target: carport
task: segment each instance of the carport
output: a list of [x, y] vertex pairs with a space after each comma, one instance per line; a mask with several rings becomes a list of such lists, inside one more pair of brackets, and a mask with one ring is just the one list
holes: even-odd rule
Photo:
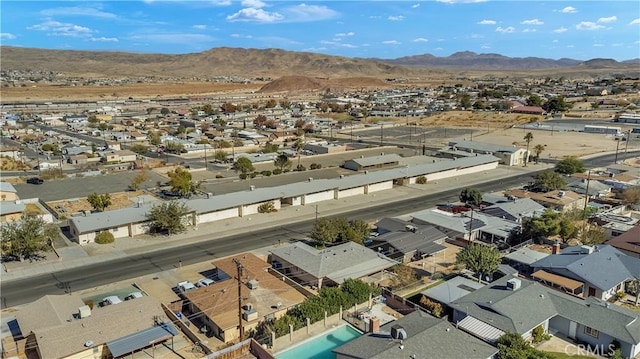
[[155, 358], [155, 345], [171, 338], [171, 347], [173, 351], [173, 339], [177, 334], [176, 328], [170, 323], [161, 323], [161, 324], [121, 338], [106, 343], [107, 346], [113, 358], [123, 358], [129, 355], [133, 358], [134, 353], [145, 348], [151, 347], [152, 351], [151, 356]]
[[532, 274], [532, 277], [548, 285], [562, 289], [567, 292], [576, 295], [576, 290], [583, 288], [584, 283], [568, 278], [541, 270], [539, 270]]

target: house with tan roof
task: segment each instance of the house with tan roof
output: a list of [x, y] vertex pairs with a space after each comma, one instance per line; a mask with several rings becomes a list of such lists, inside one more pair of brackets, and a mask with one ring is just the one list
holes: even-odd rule
[[72, 294], [70, 295], [51, 295], [45, 296], [23, 307], [17, 312], [15, 321], [21, 332], [16, 339], [24, 341], [25, 348], [33, 348], [38, 358], [117, 358], [129, 356], [138, 351], [171, 340], [178, 332], [165, 314], [160, 303], [153, 297], [145, 296], [113, 305], [92, 308], [84, 303], [80, 296]]
[[[258, 324], [267, 318], [276, 319], [285, 314], [287, 310], [303, 301], [306, 297], [282, 279], [270, 273], [270, 265], [251, 253], [244, 253], [212, 262], [218, 273], [217, 278], [226, 278], [208, 286], [189, 291], [184, 293], [191, 317], [199, 319], [206, 327], [208, 335], [214, 336], [227, 343], [238, 339], [240, 322], [238, 309], [240, 303], [242, 309], [242, 325], [244, 333], [256, 328]], [[242, 266], [241, 302], [239, 303], [237, 273], [238, 267], [235, 260]]]
[[583, 209], [585, 205], [586, 197], [575, 192], [564, 190], [555, 190], [544, 193], [531, 192], [520, 190], [510, 190], [505, 192], [505, 194], [520, 198], [529, 198], [537, 202], [547, 208], [562, 212], [566, 212], [575, 209]]

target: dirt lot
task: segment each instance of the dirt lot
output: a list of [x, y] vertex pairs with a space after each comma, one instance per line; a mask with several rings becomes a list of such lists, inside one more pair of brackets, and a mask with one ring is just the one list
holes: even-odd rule
[[118, 86], [65, 86], [41, 85], [30, 87], [10, 87], [2, 89], [2, 102], [9, 102], [58, 101], [87, 100], [124, 100], [130, 97], [138, 99], [143, 98], [149, 99], [173, 95], [178, 96], [188, 96], [214, 94], [242, 92], [249, 92], [258, 90], [264, 83], [240, 84], [232, 84], [205, 83], [199, 82], [197, 83], [151, 83], [129, 84]]
[[[47, 202], [47, 205], [56, 212], [56, 217], [70, 216], [69, 214], [81, 212], [87, 210], [92, 210], [93, 208], [89, 203], [86, 198], [82, 198], [75, 200], [68, 200]], [[111, 210], [118, 209], [130, 206], [134, 203], [130, 198], [142, 195], [144, 191], [135, 191], [133, 192], [110, 193], [112, 204], [105, 210]]]

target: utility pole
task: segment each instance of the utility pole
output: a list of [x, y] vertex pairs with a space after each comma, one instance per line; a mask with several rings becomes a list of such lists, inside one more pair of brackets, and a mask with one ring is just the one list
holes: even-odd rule
[[242, 314], [242, 285], [243, 285], [242, 281], [243, 267], [241, 263], [240, 263], [238, 259], [234, 258], [233, 261], [236, 264], [237, 272], [238, 296], [238, 306], [239, 340], [240, 343], [243, 339], [243, 335], [244, 335], [243, 331]]
[[380, 140], [380, 147], [384, 146], [383, 145], [383, 124], [381, 124]]
[[207, 144], [205, 144], [207, 143], [203, 144], [204, 150], [204, 156], [205, 168], [206, 172], [208, 170], [207, 153]]
[[618, 153], [620, 140], [619, 138], [617, 139], [616, 140], [617, 143], [615, 156], [614, 163], [617, 163], [618, 155]]
[[631, 130], [628, 130], [626, 138], [625, 150], [625, 154], [627, 153], [628, 145], [631, 139]]
[[315, 208], [315, 221], [316, 225], [318, 221], [318, 214], [319, 214], [318, 210], [318, 206], [316, 203]]
[[586, 183], [586, 188], [585, 195], [586, 195], [584, 207], [583, 212], [583, 219], [586, 219], [587, 209], [588, 204], [589, 200], [589, 192], [588, 194], [590, 180], [590, 176], [591, 170], [589, 170], [588, 173], [588, 175]]

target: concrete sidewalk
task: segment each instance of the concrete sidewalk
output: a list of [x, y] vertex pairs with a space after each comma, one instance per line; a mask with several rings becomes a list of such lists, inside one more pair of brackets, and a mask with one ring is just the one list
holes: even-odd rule
[[[274, 213], [266, 214], [257, 214], [198, 225], [184, 233], [160, 238], [147, 235], [117, 239], [113, 244], [105, 245], [91, 244], [82, 246], [88, 255], [79, 255], [78, 250], [63, 252], [61, 258], [52, 262], [30, 263], [27, 268], [4, 271], [1, 276], [2, 281], [10, 281], [111, 260], [128, 256], [196, 243], [208, 235], [208, 239], [225, 237], [267, 228], [275, 227], [315, 218], [317, 208], [318, 216], [325, 217], [386, 203], [469, 186], [494, 180], [498, 182], [502, 179], [548, 168], [545, 164], [532, 164], [527, 167], [500, 167], [494, 170], [421, 185], [398, 186], [391, 189], [370, 194], [350, 197], [345, 199], [324, 201], [307, 206], [286, 207]], [[301, 234], [302, 239], [307, 234]]]

